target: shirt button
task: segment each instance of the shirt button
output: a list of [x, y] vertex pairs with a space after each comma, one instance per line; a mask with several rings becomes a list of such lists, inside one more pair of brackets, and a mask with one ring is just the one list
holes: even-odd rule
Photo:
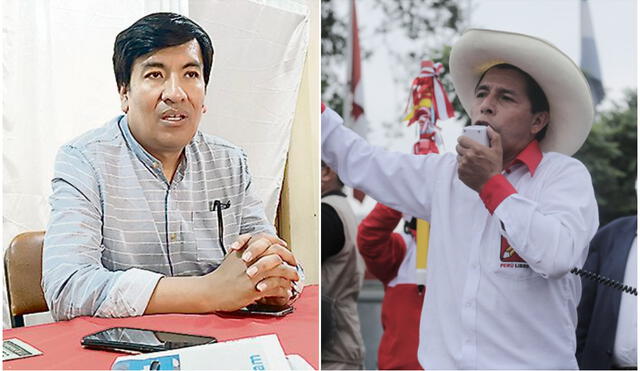
[[154, 169], [158, 169], [160, 166], [161, 165], [157, 162], [154, 162], [152, 165], [152, 166]]
[[175, 233], [171, 233], [170, 236], [170, 240], [172, 241], [176, 241], [177, 237], [177, 234]]
[[471, 303], [473, 302], [467, 302], [466, 305], [467, 308], [471, 308], [473, 304]]

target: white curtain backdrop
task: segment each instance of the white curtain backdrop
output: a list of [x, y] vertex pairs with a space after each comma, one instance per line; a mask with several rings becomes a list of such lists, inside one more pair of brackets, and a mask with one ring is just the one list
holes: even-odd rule
[[191, 0], [189, 7], [190, 17], [204, 28], [213, 39], [216, 58], [206, 98], [207, 111], [201, 124], [201, 130], [220, 136], [238, 145], [247, 151], [254, 187], [265, 204], [268, 218], [272, 223], [275, 218], [289, 145], [289, 141], [308, 42], [309, 27], [307, 6], [298, 1], [228, 1]]
[[[189, 16], [208, 32], [214, 43], [215, 59], [206, 99], [208, 113], [204, 115], [200, 128], [205, 132], [223, 137], [247, 150], [255, 187], [265, 204], [268, 218], [273, 221], [276, 213], [298, 92], [308, 41], [308, 12], [305, 0], [121, 0], [99, 1], [75, 0], [8, 0], [4, 2], [3, 55], [3, 198], [3, 245], [5, 249], [16, 234], [31, 230], [44, 230], [49, 212], [48, 200], [55, 153], [61, 145], [88, 130], [102, 125], [121, 112], [111, 61], [115, 35], [143, 16], [158, 11], [170, 11]], [[3, 298], [4, 326], [9, 327], [5, 293]]]

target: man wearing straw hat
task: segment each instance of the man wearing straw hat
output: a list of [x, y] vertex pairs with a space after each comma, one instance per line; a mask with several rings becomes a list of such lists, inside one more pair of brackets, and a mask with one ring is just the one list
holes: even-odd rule
[[450, 64], [455, 90], [473, 124], [486, 126], [490, 145], [486, 146], [466, 137], [458, 138], [457, 154], [416, 156], [388, 152], [371, 146], [341, 125], [342, 119], [328, 108], [322, 115], [322, 157], [339, 175], [345, 184], [360, 189], [378, 201], [401, 212], [422, 218], [431, 223], [427, 277], [427, 290], [421, 317], [418, 359], [423, 367], [429, 369], [576, 369], [575, 348], [576, 308], [580, 298], [580, 278], [569, 273], [573, 267], [581, 267], [586, 259], [588, 244], [598, 227], [597, 206], [590, 176], [584, 165], [571, 157], [584, 142], [592, 126], [593, 108], [588, 83], [576, 64], [559, 49], [545, 41], [530, 36], [500, 31], [471, 29], [464, 33], [452, 48]]

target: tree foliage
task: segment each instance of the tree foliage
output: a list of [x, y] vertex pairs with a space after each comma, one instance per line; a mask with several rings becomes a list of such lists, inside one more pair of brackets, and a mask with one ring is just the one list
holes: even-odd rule
[[600, 225], [602, 226], [616, 218], [623, 216], [633, 215], [637, 214], [637, 205], [635, 185], [637, 178], [637, 91], [627, 91], [624, 104], [616, 105], [613, 109], [599, 114], [585, 143], [575, 156], [586, 165], [591, 175], [593, 182], [599, 209]]
[[[376, 25], [369, 19], [364, 20], [360, 11], [359, 20], [362, 58], [366, 59], [374, 53], [386, 53], [392, 57], [394, 65], [390, 67], [397, 76], [396, 83], [407, 85], [407, 96], [410, 82], [417, 73], [421, 59], [435, 60], [437, 56], [445, 57], [442, 51], [446, 52], [446, 66], [448, 72], [448, 52], [446, 45], [451, 45], [451, 40], [458, 32], [462, 25], [461, 0], [373, 0], [374, 7], [383, 13], [384, 17]], [[322, 0], [321, 23], [322, 48], [321, 75], [322, 99], [340, 112], [347, 83], [346, 70], [348, 23], [348, 13], [340, 17], [336, 11], [337, 4], [351, 0]], [[393, 33], [412, 42], [413, 47], [399, 51], [394, 43], [386, 41], [388, 35]], [[362, 32], [365, 27], [376, 36], [376, 44], [372, 47]], [[453, 92], [452, 86], [447, 86], [447, 91]], [[358, 5], [365, 3], [361, 0]]]
[[346, 71], [347, 35], [347, 19], [339, 17], [336, 13], [334, 4], [335, 0], [322, 0], [321, 5], [321, 82], [322, 100], [328, 104], [339, 112], [343, 99], [341, 90], [346, 86], [346, 79], [338, 73], [339, 68]]
[[394, 28], [403, 30], [408, 38], [415, 40], [447, 29], [456, 31], [462, 22], [462, 13], [458, 1], [448, 0], [433, 0], [429, 1], [419, 0], [397, 0], [393, 1], [383, 0], [375, 0], [376, 6], [380, 7], [387, 17], [387, 21], [383, 23], [377, 28], [378, 32], [386, 33]]

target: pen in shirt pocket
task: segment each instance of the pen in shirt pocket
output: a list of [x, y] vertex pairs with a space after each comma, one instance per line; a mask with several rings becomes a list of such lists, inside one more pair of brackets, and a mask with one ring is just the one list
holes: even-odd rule
[[227, 255], [227, 251], [224, 245], [223, 237], [224, 235], [224, 225], [223, 221], [222, 210], [228, 209], [231, 205], [230, 199], [224, 203], [219, 200], [215, 200], [213, 201], [209, 201], [209, 211], [212, 212], [217, 211], [218, 231], [218, 239], [220, 247], [223, 253], [223, 257]]

